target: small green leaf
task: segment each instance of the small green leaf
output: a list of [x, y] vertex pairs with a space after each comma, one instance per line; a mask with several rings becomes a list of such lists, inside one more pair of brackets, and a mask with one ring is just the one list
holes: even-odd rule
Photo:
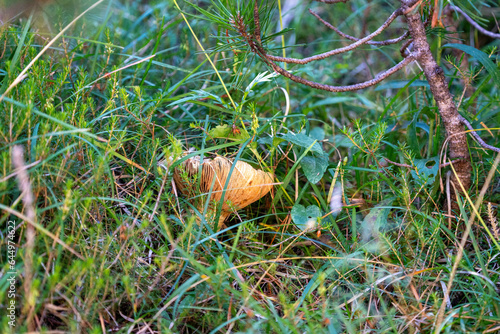
[[242, 131], [239, 133], [234, 133], [229, 125], [225, 124], [223, 125], [219, 125], [209, 131], [209, 135], [214, 138], [224, 138], [236, 140], [244, 140], [249, 138], [249, 135], [244, 132], [246, 131]]
[[320, 144], [316, 141], [310, 137], [304, 134], [300, 133], [296, 134], [292, 132], [289, 132], [285, 134], [280, 136], [280, 138], [285, 140], [291, 143], [301, 147], [307, 148], [313, 145], [310, 151], [313, 152], [320, 154], [323, 154], [323, 150]]
[[425, 131], [428, 135], [430, 130], [430, 129], [428, 125], [422, 122], [417, 122], [415, 125], [416, 127], [421, 129]]
[[311, 156], [307, 156], [303, 158], [300, 162], [300, 164], [304, 171], [304, 173], [307, 178], [311, 183], [315, 184], [319, 182], [323, 176], [328, 166], [328, 154], [322, 154], [315, 157]]
[[230, 130], [227, 124], [223, 124], [225, 125], [218, 125], [214, 128], [209, 131], [210, 136], [219, 138], [223, 138], [229, 135], [230, 131]]
[[439, 169], [439, 157], [437, 156], [432, 158], [426, 159], [417, 159], [413, 161], [416, 168], [411, 170], [411, 173], [415, 180], [418, 180], [422, 184], [432, 184], [437, 176]]
[[275, 147], [276, 147], [284, 141], [282, 138], [277, 137], [273, 137], [272, 141], [272, 145]]
[[310, 137], [316, 140], [321, 141], [325, 139], [325, 132], [323, 128], [319, 127], [316, 127], [312, 129], [309, 134]]
[[272, 137], [268, 136], [269, 137], [262, 137], [257, 140], [258, 143], [261, 144], [266, 144], [270, 146], [273, 145], [273, 139], [276, 137]]
[[313, 205], [306, 208], [299, 204], [295, 204], [292, 209], [291, 214], [292, 219], [296, 226], [302, 230], [302, 231], [316, 228], [319, 224], [319, 220], [322, 215], [320, 210], [317, 206]]
[[274, 136], [276, 137], [263, 137], [258, 139], [257, 142], [260, 144], [267, 144], [267, 145], [276, 147], [284, 141], [286, 141], [285, 140], [281, 138]]
[[492, 77], [496, 85], [500, 88], [500, 71], [493, 61], [489, 58], [487, 54], [473, 47], [467, 45], [461, 44], [450, 43], [443, 46], [443, 48], [446, 47], [455, 48], [465, 52], [470, 55], [477, 59], [485, 68]]

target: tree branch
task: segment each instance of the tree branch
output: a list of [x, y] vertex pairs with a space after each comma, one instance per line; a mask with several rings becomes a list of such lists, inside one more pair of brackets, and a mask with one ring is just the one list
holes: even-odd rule
[[[269, 56], [259, 42], [260, 36], [255, 36], [255, 32], [251, 39], [245, 30], [239, 33], [245, 38], [252, 51], [260, 56], [262, 60], [276, 72], [296, 82], [304, 84], [310, 87], [332, 92], [342, 92], [353, 91], [366, 88], [377, 84], [383, 80], [401, 69], [413, 61], [414, 59], [413, 55], [410, 55], [393, 67], [376, 75], [373, 79], [364, 82], [346, 86], [333, 86], [322, 84], [299, 77], [292, 74], [272, 61], [276, 59], [288, 59], [286, 58]], [[353, 44], [351, 46], [355, 44], [359, 46], [375, 36], [385, 29], [393, 20], [403, 12], [403, 9], [398, 9], [377, 31]], [[260, 21], [258, 11], [254, 8], [254, 23], [256, 27], [256, 31], [260, 30]], [[257, 0], [255, 0], [255, 6], [257, 6]]]
[[294, 81], [308, 86], [314, 88], [332, 92], [343, 92], [354, 91], [366, 88], [377, 84], [396, 72], [400, 70], [413, 61], [414, 57], [411, 55], [404, 59], [399, 63], [393, 67], [387, 70], [376, 75], [374, 79], [359, 83], [351, 85], [343, 86], [333, 86], [319, 83], [312, 81], [296, 76], [285, 70], [273, 62], [268, 59], [267, 56], [259, 46], [258, 53], [264, 61], [267, 64], [273, 68], [273, 70], [286, 77]]
[[366, 43], [378, 35], [383, 31], [399, 16], [403, 14], [403, 10], [400, 8], [391, 14], [384, 24], [374, 32], [367, 36], [348, 46], [313, 56], [301, 59], [293, 58], [289, 58], [267, 55], [266, 58], [273, 61], [290, 63], [301, 64], [306, 64], [313, 61], [327, 58], [331, 56], [339, 54], [350, 51]]
[[477, 130], [473, 128], [471, 124], [465, 118], [461, 116], [459, 116], [460, 121], [471, 131], [470, 133], [479, 143], [482, 147], [492, 150], [498, 153], [500, 153], [500, 149], [496, 147], [486, 144], [476, 132]]
[[451, 5], [450, 4], [450, 8], [454, 10], [464, 16], [467, 21], [479, 31], [483, 34], [493, 38], [500, 39], [500, 34], [491, 32], [483, 28], [463, 11], [458, 7]]
[[[328, 28], [335, 31], [340, 36], [353, 41], [358, 41], [361, 40], [357, 38], [346, 34], [341, 31], [340, 30], [323, 19], [315, 12], [310, 9], [309, 8], [309, 12]], [[409, 32], [408, 31], [404, 33], [404, 34], [397, 38], [381, 41], [369, 41], [364, 44], [381, 46], [394, 44], [398, 43], [403, 40], [409, 36]]]

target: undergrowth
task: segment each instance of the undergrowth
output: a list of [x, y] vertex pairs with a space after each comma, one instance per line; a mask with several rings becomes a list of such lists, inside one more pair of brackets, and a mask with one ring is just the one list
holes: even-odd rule
[[[70, 22], [97, 1], [50, 3], [41, 10], [27, 10], [0, 27], [0, 139], [1, 313], [14, 301], [15, 321], [2, 315], [1, 332], [56, 331], [91, 333], [112, 332], [168, 333], [265, 332], [281, 333], [432, 332], [440, 305], [447, 303], [442, 332], [494, 332], [500, 329], [500, 289], [498, 204], [500, 200], [500, 180], [494, 154], [469, 141], [474, 162], [473, 186], [460, 201], [460, 212], [449, 212], [445, 199], [454, 189], [445, 183], [451, 172], [444, 164], [444, 134], [426, 82], [417, 66], [379, 86], [355, 93], [331, 94], [293, 84], [274, 74], [248, 52], [231, 29], [230, 12], [218, 15], [227, 2], [179, 3], [185, 17], [172, 1], [103, 1], [75, 22]], [[172, 180], [172, 170], [189, 157], [212, 158], [218, 155], [245, 162], [274, 174], [275, 186], [269, 195], [232, 215], [222, 231], [191, 203], [202, 195], [193, 188], [191, 198], [182, 197]], [[460, 73], [460, 60], [443, 54], [443, 65], [460, 108], [487, 143], [499, 147], [499, 87], [472, 57], [470, 73]], [[292, 29], [274, 35], [282, 3], [267, 3], [262, 6], [269, 45], [282, 52], [282, 37], [286, 42], [285, 54], [314, 54], [343, 43], [301, 10], [290, 22]], [[322, 81], [349, 83], [358, 77], [367, 78], [395, 61], [399, 47], [386, 47], [352, 53], [317, 64], [294, 69]], [[357, 0], [349, 7], [322, 14], [344, 22], [340, 27], [355, 35], [376, 29], [383, 19], [368, 1]], [[477, 214], [450, 292], [446, 289], [464, 231], [478, 197]], [[492, 60], [498, 58], [498, 42], [475, 39]], [[21, 177], [27, 171], [34, 203], [27, 202]], [[466, 76], [474, 76], [472, 96], [462, 95]], [[22, 168], [15, 168], [14, 146], [23, 148]], [[253, 9], [253, 1], [241, 3], [240, 13]], [[441, 44], [447, 35], [433, 30]], [[30, 227], [35, 229], [35, 240], [28, 242]], [[15, 286], [15, 298], [8, 293]]]

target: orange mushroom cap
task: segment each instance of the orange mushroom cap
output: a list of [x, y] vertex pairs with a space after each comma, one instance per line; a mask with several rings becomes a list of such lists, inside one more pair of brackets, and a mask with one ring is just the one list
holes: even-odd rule
[[[188, 159], [175, 169], [173, 177], [177, 187], [184, 196], [188, 196], [193, 194], [193, 188], [197, 186], [194, 176], [198, 174], [201, 166], [201, 179], [199, 183], [199, 191], [201, 194], [210, 195], [209, 201], [216, 202], [220, 202], [229, 173], [234, 162], [224, 157], [217, 157], [213, 159], [204, 159], [202, 164], [198, 156]], [[221, 225], [227, 216], [235, 210], [241, 209], [258, 200], [269, 192], [273, 186], [273, 174], [256, 169], [247, 163], [242, 161], [237, 161], [229, 180], [225, 194], [219, 224]], [[182, 176], [184, 169], [187, 173], [187, 178]], [[197, 207], [202, 210], [204, 202]]]

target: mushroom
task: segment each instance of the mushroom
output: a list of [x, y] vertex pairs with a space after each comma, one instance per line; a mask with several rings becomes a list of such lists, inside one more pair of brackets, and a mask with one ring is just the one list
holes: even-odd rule
[[[188, 197], [192, 197], [198, 193], [205, 195], [204, 198], [212, 191], [209, 198], [205, 199], [210, 201], [219, 203], [223, 194], [223, 191], [233, 163], [233, 161], [219, 156], [213, 159], [203, 159], [201, 171], [201, 179], [199, 180], [199, 189], [196, 189], [198, 181], [195, 177], [199, 173], [200, 167], [200, 158], [197, 156], [184, 161], [181, 165], [174, 169], [173, 177], [177, 187], [184, 196]], [[219, 228], [223, 227], [225, 219], [234, 211], [243, 208], [259, 199], [268, 193], [272, 189], [273, 174], [256, 169], [247, 163], [242, 161], [237, 161], [230, 178], [227, 187], [218, 224]], [[203, 212], [205, 200], [198, 203], [197, 208], [199, 212]], [[210, 205], [209, 210], [210, 214], [214, 214], [217, 206]]]

